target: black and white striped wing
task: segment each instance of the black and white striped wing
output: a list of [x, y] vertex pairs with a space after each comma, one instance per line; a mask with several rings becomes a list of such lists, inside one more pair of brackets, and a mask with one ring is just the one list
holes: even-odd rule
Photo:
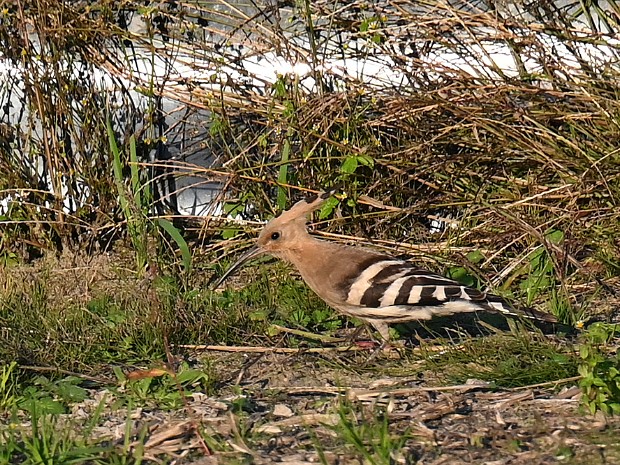
[[468, 287], [448, 278], [417, 268], [405, 261], [377, 257], [372, 263], [367, 262], [365, 267], [358, 272], [356, 277], [350, 277], [346, 291], [346, 303], [358, 316], [390, 322], [413, 320], [427, 320], [437, 316], [451, 315], [457, 313], [474, 312], [479, 310], [509, 314], [521, 314], [497, 296], [488, 295], [476, 289]]

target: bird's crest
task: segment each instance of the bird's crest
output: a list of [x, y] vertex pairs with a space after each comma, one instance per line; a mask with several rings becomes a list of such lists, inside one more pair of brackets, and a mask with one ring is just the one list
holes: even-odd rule
[[339, 189], [338, 185], [317, 194], [314, 194], [294, 204], [290, 209], [285, 211], [278, 217], [279, 223], [286, 223], [295, 221], [301, 219], [305, 219], [312, 212], [320, 208], [326, 200], [334, 194]]

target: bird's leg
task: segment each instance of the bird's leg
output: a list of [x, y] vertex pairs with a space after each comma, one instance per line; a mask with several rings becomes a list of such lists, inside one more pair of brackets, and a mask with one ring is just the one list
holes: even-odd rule
[[356, 343], [358, 337], [360, 336], [361, 332], [367, 328], [367, 325], [363, 324], [358, 326], [357, 326], [353, 332], [353, 333], [347, 336], [346, 339], [348, 343], [352, 344]]
[[362, 367], [366, 367], [367, 366], [380, 354], [385, 350], [383, 349], [389, 348], [390, 346], [389, 342], [385, 340], [383, 340], [380, 344], [373, 349], [366, 361], [362, 363]]
[[[375, 349], [378, 345], [377, 341], [374, 340], [373, 336], [370, 331], [367, 324], [362, 324], [355, 328], [352, 334], [348, 335], [345, 339], [345, 342], [349, 348], [355, 347], [361, 349]], [[363, 331], [367, 331], [370, 340], [358, 340], [358, 338]]]
[[[368, 321], [380, 334], [380, 338], [378, 340], [366, 324], [360, 325], [355, 330], [352, 335], [348, 336], [347, 339], [350, 345], [354, 345], [360, 347], [369, 347], [372, 343], [372, 348], [374, 349], [378, 347], [380, 351], [385, 347], [389, 337], [389, 329], [388, 325], [380, 321]], [[367, 331], [369, 341], [356, 341], [360, 334], [363, 330]]]
[[[381, 339], [379, 346], [376, 348], [363, 365], [366, 365], [372, 361], [378, 354], [382, 352], [386, 349], [391, 350], [395, 350], [400, 353], [399, 349], [403, 349], [403, 346], [399, 344], [394, 345], [390, 341], [389, 327], [388, 324], [382, 321], [372, 320], [368, 320], [371, 325], [379, 332]], [[402, 352], [400, 355], [402, 356]]]
[[389, 326], [385, 323], [381, 321], [373, 320], [367, 320], [379, 333], [380, 337], [379, 345], [376, 347], [374, 349], [368, 358], [363, 364], [363, 367], [367, 365], [375, 359], [379, 353], [380, 353], [387, 347], [389, 347]]
[[380, 350], [391, 347], [389, 329], [389, 325], [381, 321], [373, 320], [366, 320], [379, 334], [379, 338], [375, 335], [377, 334], [372, 332], [368, 325], [364, 326], [368, 333], [369, 338], [378, 346]]
[[389, 331], [389, 326], [384, 322], [376, 320], [368, 320], [369, 322], [379, 333], [381, 337], [383, 346], [388, 343], [390, 338]]

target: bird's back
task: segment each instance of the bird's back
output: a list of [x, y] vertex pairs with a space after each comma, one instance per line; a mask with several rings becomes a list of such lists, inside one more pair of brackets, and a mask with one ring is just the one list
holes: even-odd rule
[[314, 239], [307, 256], [295, 261], [294, 265], [298, 268], [304, 279], [319, 296], [334, 308], [352, 316], [392, 323], [416, 320], [427, 320], [434, 317], [479, 311], [485, 311], [513, 315], [521, 315], [551, 322], [556, 321], [552, 315], [527, 309], [517, 310], [501, 298], [461, 284], [453, 280], [417, 267], [409, 262], [359, 248], [339, 245]]

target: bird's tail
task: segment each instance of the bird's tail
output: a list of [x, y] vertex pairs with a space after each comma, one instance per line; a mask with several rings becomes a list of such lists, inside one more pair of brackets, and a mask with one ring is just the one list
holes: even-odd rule
[[505, 315], [509, 315], [517, 317], [522, 317], [541, 322], [550, 323], [559, 323], [557, 319], [554, 315], [531, 308], [527, 307], [514, 307], [500, 297], [493, 295], [487, 295], [486, 303], [491, 311], [499, 312]]

